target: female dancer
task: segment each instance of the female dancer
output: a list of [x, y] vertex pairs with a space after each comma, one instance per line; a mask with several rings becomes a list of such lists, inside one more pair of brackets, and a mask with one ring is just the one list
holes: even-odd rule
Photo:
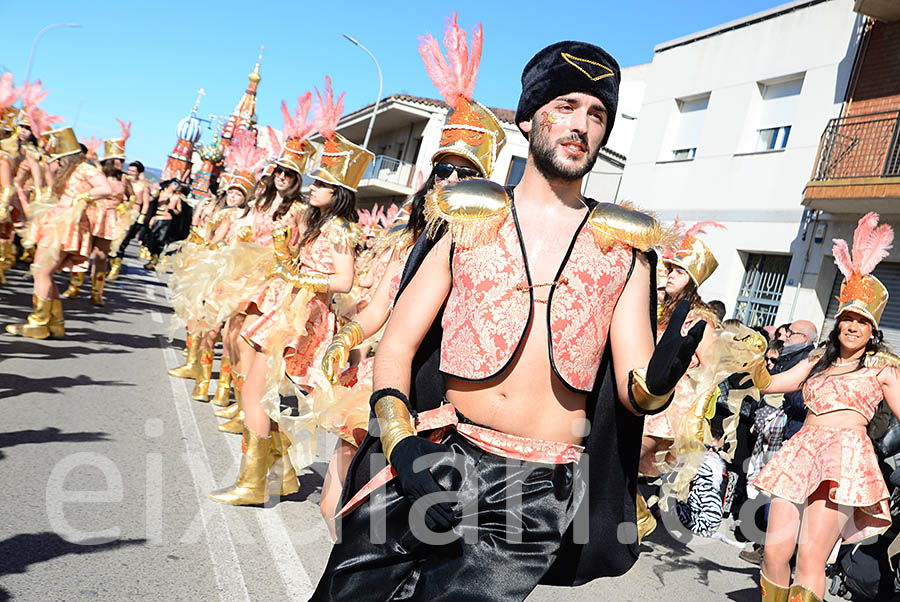
[[[237, 481], [233, 486], [209, 494], [214, 501], [235, 505], [263, 504], [268, 498], [266, 482], [269, 469], [279, 462], [277, 482], [281, 483], [281, 496], [299, 490], [295, 471], [287, 455], [293, 439], [311, 432], [314, 440], [315, 419], [302, 409], [298, 420], [281, 414], [278, 401], [278, 386], [285, 371], [296, 385], [307, 388], [314, 386], [309, 369], [317, 362], [334, 333], [336, 318], [330, 309], [331, 295], [350, 292], [354, 277], [354, 250], [357, 240], [356, 188], [373, 155], [340, 136], [334, 129], [342, 111], [342, 97], [334, 104], [330, 78], [326, 78], [327, 84], [325, 100], [319, 94], [320, 110], [316, 120], [317, 128], [326, 140], [319, 169], [314, 172], [308, 207], [302, 221], [303, 231], [294, 251], [288, 243], [289, 232], [282, 230], [276, 233], [276, 263], [261, 290], [252, 296], [245, 309], [247, 316], [240, 344], [242, 358], [249, 356], [246, 379], [242, 393], [244, 412], [243, 438], [245, 451]], [[300, 399], [301, 409], [307, 405]]]
[[[423, 185], [410, 199], [410, 211], [407, 219], [398, 219], [378, 243], [378, 247], [387, 247], [392, 253], [381, 280], [374, 285], [375, 291], [365, 308], [335, 336], [322, 361], [322, 369], [331, 382], [338, 385], [332, 392], [316, 390], [315, 395], [334, 394], [335, 400], [320, 418], [323, 427], [340, 436], [329, 465], [320, 502], [320, 509], [334, 538], [334, 517], [343, 482], [351, 459], [367, 430], [369, 409], [368, 399], [372, 389], [373, 358], [367, 358], [344, 373], [340, 373], [352, 349], [379, 332], [388, 320], [400, 284], [403, 268], [415, 242], [426, 229], [425, 207], [427, 196], [435, 185], [473, 177], [490, 178], [495, 159], [505, 144], [505, 134], [495, 116], [472, 98], [482, 46], [481, 25], [475, 27], [469, 71], [461, 74], [446, 67], [452, 60], [444, 61], [438, 43], [428, 34], [419, 49], [429, 75], [448, 104], [453, 107], [442, 130], [441, 145], [432, 157], [432, 172]], [[445, 42], [448, 52], [459, 53], [458, 64], [465, 64], [461, 57], [469, 55], [468, 43], [448, 44], [448, 40], [466, 40], [466, 35], [453, 18], [446, 27]]]
[[42, 339], [51, 335], [59, 337], [64, 336], [64, 321], [59, 293], [52, 277], [56, 271], [88, 260], [91, 246], [90, 223], [84, 214], [85, 204], [111, 197], [112, 191], [107, 180], [99, 170], [86, 162], [80, 146], [71, 127], [47, 132], [42, 138], [50, 158], [49, 171], [52, 178], [52, 192], [59, 200], [54, 207], [41, 215], [31, 227], [37, 250], [32, 269], [34, 277], [34, 310], [25, 324], [7, 325], [6, 330], [12, 334]]
[[[840, 540], [850, 544], [885, 531], [891, 524], [889, 496], [866, 426], [883, 399], [895, 415], [900, 416], [900, 359], [889, 352], [877, 325], [888, 299], [888, 291], [870, 272], [886, 255], [894, 234], [889, 225], [878, 226], [878, 215], [872, 212], [861, 218], [855, 233], [852, 259], [845, 240], [834, 240], [834, 260], [844, 276], [836, 321], [825, 345], [789, 371], [769, 377], [763, 363], [758, 364], [755, 376], [763, 393], [784, 393], [801, 390], [809, 412], [802, 429], [785, 443], [752, 484], [772, 496], [760, 579], [763, 602], [822, 602], [826, 585], [825, 566], [831, 551]], [[797, 557], [792, 586], [789, 563], [796, 549]]]
[[[664, 296], [658, 307], [657, 334], [662, 335], [674, 309], [681, 301], [688, 300], [692, 306], [683, 328], [688, 329], [700, 320], [706, 320], [707, 326], [690, 368], [700, 364], [711, 344], [710, 340], [718, 320], [702, 301], [697, 291], [699, 287], [717, 268], [718, 263], [711, 251], [698, 237], [709, 226], [723, 227], [714, 222], [699, 222], [686, 231], [678, 249], [663, 258], [662, 262], [668, 269]], [[689, 379], [686, 375], [679, 383], [673, 401], [665, 411], [645, 418], [641, 452], [640, 471], [643, 475], [658, 476], [661, 472], [656, 458], [661, 454], [668, 454], [681, 430], [681, 421], [688, 415], [693, 414], [692, 407], [696, 402], [696, 396]], [[655, 529], [656, 521], [642, 497], [638, 492], [637, 500], [639, 536], [644, 537]]]

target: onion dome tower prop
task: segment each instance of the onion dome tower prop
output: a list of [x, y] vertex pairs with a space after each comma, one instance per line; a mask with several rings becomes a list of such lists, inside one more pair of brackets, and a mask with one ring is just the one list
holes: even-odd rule
[[261, 78], [259, 69], [264, 47], [262, 46], [254, 69], [248, 76], [249, 81], [247, 88], [235, 108], [233, 112], [226, 122], [221, 132], [221, 141], [227, 152], [237, 132], [242, 129], [249, 130], [256, 134], [257, 117], [256, 113], [257, 91]]
[[[199, 170], [196, 172], [192, 181], [192, 191], [194, 196], [201, 199], [211, 198], [212, 194], [212, 182], [216, 181], [222, 171], [225, 152], [219, 137], [219, 128], [217, 128], [217, 132], [213, 142], [210, 144], [202, 145], [199, 149], [199, 155], [202, 162]], [[218, 124], [221, 125], [221, 118]]]
[[200, 101], [205, 92], [202, 88], [198, 93], [198, 97], [190, 114], [179, 122], [176, 129], [177, 141], [173, 150], [168, 157], [167, 161], [162, 173], [162, 180], [174, 179], [184, 183], [190, 179], [192, 168], [192, 156], [194, 144], [199, 141], [201, 134], [201, 122], [196, 116]]

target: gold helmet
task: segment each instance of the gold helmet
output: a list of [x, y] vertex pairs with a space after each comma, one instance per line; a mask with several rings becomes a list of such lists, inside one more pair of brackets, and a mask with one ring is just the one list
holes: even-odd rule
[[[438, 163], [441, 157], [450, 154], [464, 157], [476, 165], [483, 177], [489, 178], [496, 164], [497, 158], [506, 141], [505, 132], [493, 112], [473, 99], [472, 95], [480, 62], [483, 38], [481, 24], [473, 28], [471, 54], [465, 31], [458, 26], [455, 14], [445, 30], [445, 46], [450, 57], [445, 60], [438, 43], [431, 34], [426, 34], [419, 48], [428, 75], [450, 107], [450, 111], [443, 127], [439, 148], [432, 157], [432, 163]], [[451, 65], [458, 65], [462, 69], [455, 69]]]
[[41, 137], [41, 145], [44, 151], [50, 156], [50, 160], [54, 161], [66, 156], [82, 152], [81, 146], [78, 141], [72, 128], [68, 127], [45, 132]]
[[324, 98], [316, 89], [320, 106], [315, 125], [319, 132], [325, 139], [318, 168], [311, 174], [312, 178], [328, 183], [340, 186], [355, 192], [369, 164], [374, 157], [373, 153], [338, 134], [335, 129], [343, 110], [343, 93], [335, 103], [330, 78], [326, 75], [326, 93]]
[[104, 154], [103, 161], [114, 159], [120, 159], [124, 161], [126, 159], [125, 150], [125, 144], [130, 135], [131, 122], [126, 123], [119, 119], [117, 119], [121, 127], [121, 137], [104, 140]]
[[893, 230], [889, 224], [878, 225], [879, 214], [871, 212], [860, 218], [854, 234], [852, 257], [846, 241], [839, 239], [834, 239], [833, 251], [836, 265], [844, 276], [838, 300], [840, 304], [836, 318], [845, 313], [857, 313], [868, 319], [877, 327], [889, 297], [886, 287], [876, 278], [870, 274], [879, 262], [887, 256], [893, 240]]
[[709, 226], [724, 228], [720, 223], [709, 221], [699, 222], [687, 230], [680, 244], [669, 257], [665, 257], [662, 261], [666, 266], [678, 266], [685, 270], [698, 288], [706, 280], [711, 276], [718, 266], [717, 260], [707, 245], [696, 236], [705, 233], [705, 228]]

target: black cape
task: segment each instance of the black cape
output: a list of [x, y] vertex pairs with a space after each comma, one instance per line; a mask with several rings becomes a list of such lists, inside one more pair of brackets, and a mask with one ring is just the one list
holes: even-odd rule
[[[636, 508], [637, 479], [644, 419], [632, 414], [619, 402], [610, 349], [608, 344], [597, 373], [594, 390], [587, 396], [586, 407], [591, 430], [583, 442], [585, 449], [581, 462], [587, 462], [586, 470], [588, 490], [586, 503], [582, 503], [553, 565], [540, 583], [548, 585], [572, 586], [584, 584], [596, 578], [622, 575], [632, 567], [638, 556]], [[442, 309], [424, 338], [413, 361], [410, 400], [414, 410], [420, 412], [438, 407], [445, 395], [444, 377], [439, 371], [439, 351], [442, 332], [441, 323]], [[342, 495], [341, 507], [367, 483], [373, 454], [382, 454], [380, 439], [367, 434], [351, 462]], [[405, 264], [398, 297], [402, 294], [428, 253], [440, 238], [440, 233], [433, 238], [421, 235]], [[650, 316], [652, 332], [656, 332], [656, 254], [652, 252], [645, 254], [650, 264]], [[587, 542], [575, 541], [576, 531], [586, 535]], [[589, 200], [591, 209], [596, 202]]]

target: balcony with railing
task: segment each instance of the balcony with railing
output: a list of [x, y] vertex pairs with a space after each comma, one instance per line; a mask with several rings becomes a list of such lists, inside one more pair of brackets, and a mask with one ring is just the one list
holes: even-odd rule
[[359, 186], [359, 196], [364, 197], [408, 195], [413, 192], [412, 187], [415, 169], [415, 165], [384, 155], [376, 155], [364, 173]]
[[[897, 213], [896, 204], [900, 199], [900, 112], [890, 112], [844, 117], [830, 120], [822, 136], [813, 173], [805, 191], [803, 204], [812, 208], [841, 213], [856, 213], [870, 210]], [[867, 201], [865, 206], [847, 201]]]

